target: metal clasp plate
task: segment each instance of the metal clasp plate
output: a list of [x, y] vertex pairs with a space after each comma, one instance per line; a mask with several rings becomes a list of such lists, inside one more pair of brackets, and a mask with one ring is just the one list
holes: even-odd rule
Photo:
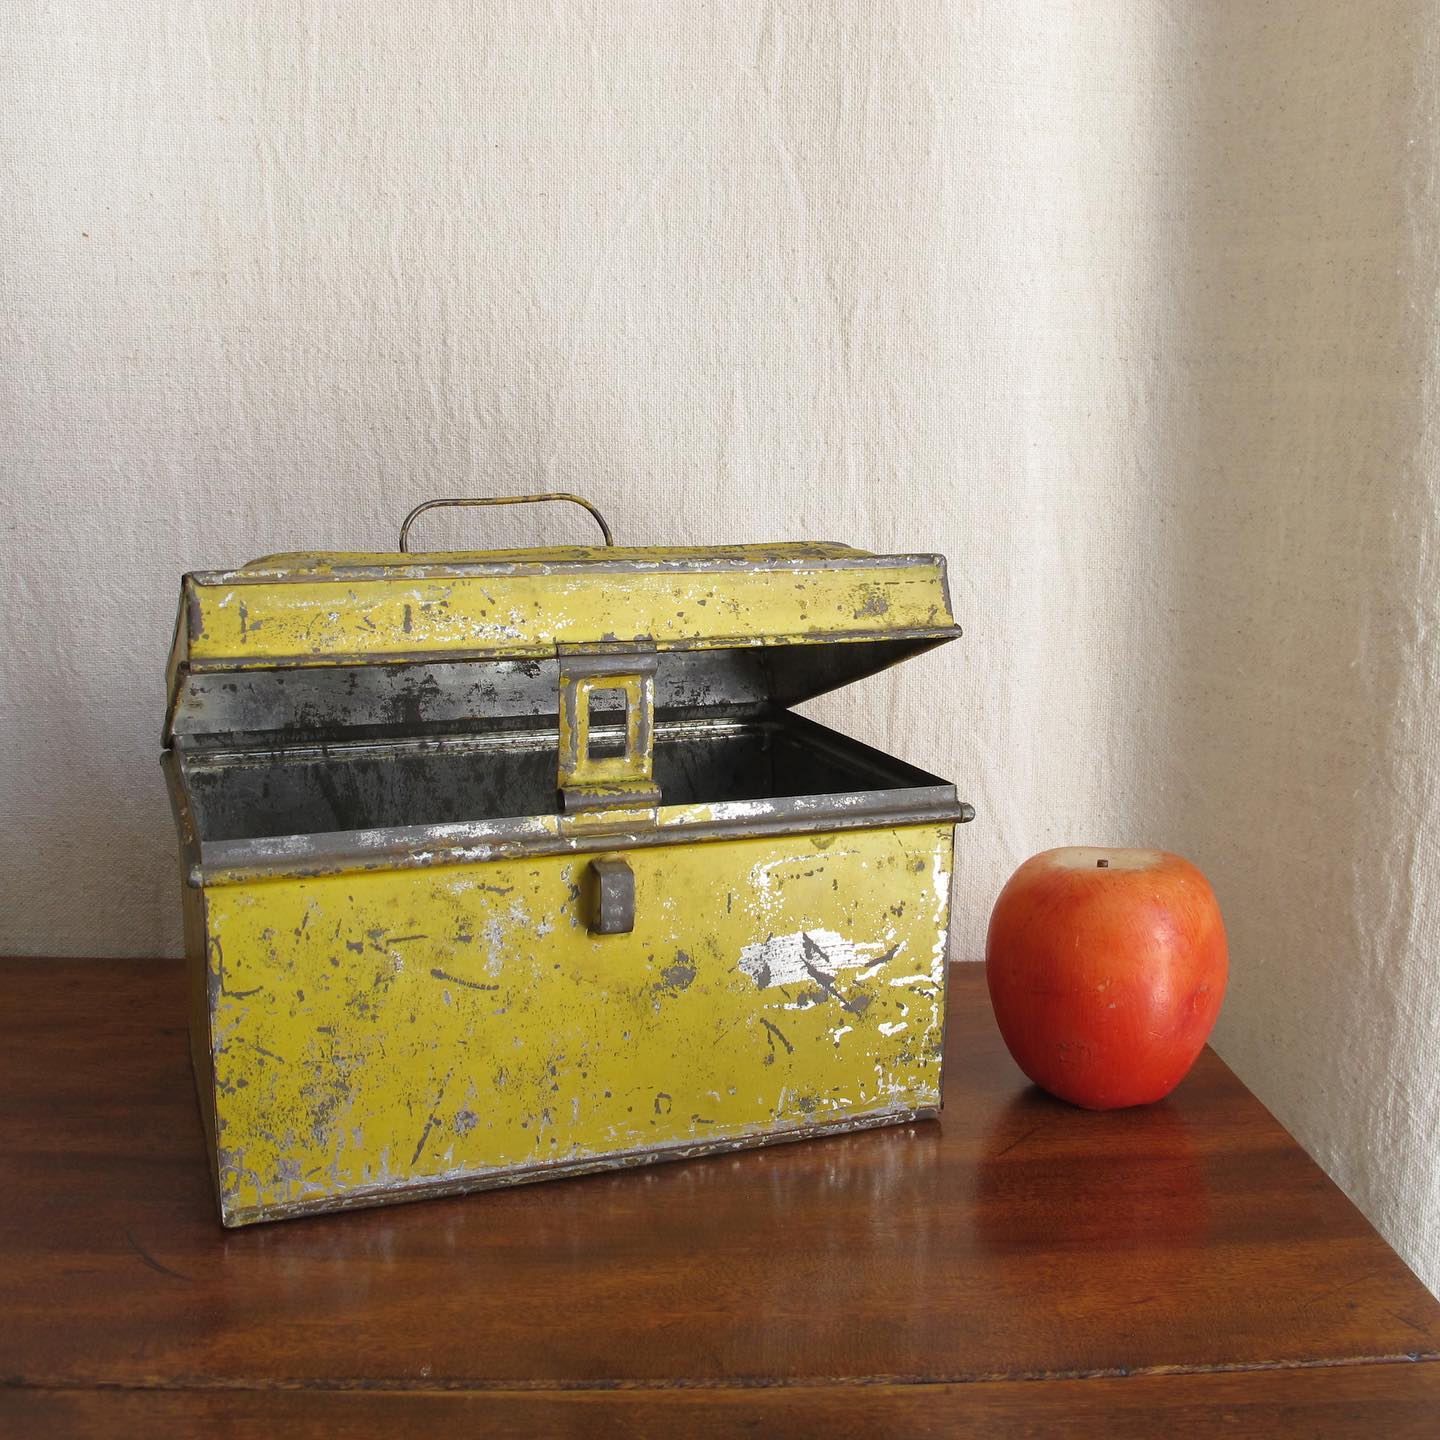
[[[661, 799], [653, 775], [653, 749], [656, 657], [654, 650], [628, 648], [622, 651], [568, 650], [562, 647], [559, 656], [559, 734], [558, 785], [561, 807], [566, 814], [591, 811], [652, 811]], [[608, 692], [612, 695], [611, 708], [623, 712], [623, 749], [618, 753], [598, 752], [593, 735], [593, 699]]]

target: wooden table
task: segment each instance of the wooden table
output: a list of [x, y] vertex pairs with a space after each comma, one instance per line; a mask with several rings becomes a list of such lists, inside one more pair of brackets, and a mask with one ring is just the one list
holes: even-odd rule
[[215, 1221], [187, 1055], [180, 967], [170, 962], [13, 960], [0, 973], [0, 1434], [359, 1434], [656, 1435], [753, 1433], [1051, 1435], [1440, 1435], [1440, 1307], [1344, 1197], [1211, 1052], [1167, 1104], [1105, 1115], [1072, 1110], [1028, 1088], [1001, 1047], [978, 966], [954, 969], [944, 1121], [618, 1174], [224, 1233]]

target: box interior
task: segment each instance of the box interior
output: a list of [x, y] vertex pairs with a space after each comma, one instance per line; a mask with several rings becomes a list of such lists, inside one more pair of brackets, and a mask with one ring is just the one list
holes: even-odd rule
[[[557, 736], [553, 728], [516, 733], [360, 742], [270, 750], [189, 752], [182, 758], [182, 773], [201, 841], [225, 841], [384, 828], [450, 824], [557, 813]], [[798, 716], [781, 714], [759, 719], [680, 722], [656, 727], [655, 774], [664, 806], [910, 789], [942, 785], [946, 782]], [[619, 727], [592, 731], [596, 743], [619, 742]]]

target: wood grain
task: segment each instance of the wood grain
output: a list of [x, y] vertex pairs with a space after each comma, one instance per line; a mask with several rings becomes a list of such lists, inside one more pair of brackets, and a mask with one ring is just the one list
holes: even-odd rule
[[569, 1437], [579, 1440], [711, 1440], [743, 1434], [834, 1440], [973, 1436], [980, 1440], [1034, 1440], [1058, 1436], [1115, 1440], [1212, 1440], [1216, 1436], [1434, 1440], [1440, 1418], [1440, 1365], [1410, 1363], [1026, 1383], [990, 1382], [962, 1384], [548, 1392], [240, 1391], [0, 1391], [0, 1435], [203, 1435], [214, 1438], [283, 1435], [289, 1440], [356, 1440], [381, 1434], [410, 1436], [483, 1434], [498, 1440]]
[[1002, 1049], [977, 966], [954, 969], [943, 1120], [677, 1165], [227, 1233], [217, 1225], [188, 1064], [180, 967], [166, 962], [0, 961], [0, 1315], [0, 1416], [54, 1415], [62, 1433], [108, 1406], [187, 1419], [285, 1407], [333, 1414], [332, 1435], [364, 1404], [396, 1417], [484, 1402], [495, 1424], [532, 1425], [537, 1404], [597, 1434], [600, 1413], [630, 1416], [628, 1433], [722, 1426], [759, 1413], [913, 1412], [921, 1427], [988, 1406], [1000, 1417], [1085, 1401], [1106, 1411], [1169, 1409], [1178, 1435], [1186, 1406], [1289, 1407], [1313, 1434], [1355, 1405], [1440, 1415], [1440, 1307], [1334, 1186], [1210, 1051], [1168, 1103], [1104, 1115], [1071, 1109], [1028, 1088]]

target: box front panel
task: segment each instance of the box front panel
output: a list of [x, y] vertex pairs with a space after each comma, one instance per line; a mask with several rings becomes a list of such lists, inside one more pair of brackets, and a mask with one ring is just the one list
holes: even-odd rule
[[[206, 892], [221, 1209], [231, 1224], [344, 1203], [377, 1203], [409, 1191], [642, 1152], [695, 1148], [938, 1105], [953, 826], [945, 824], [657, 847], [599, 856], [549, 856], [474, 865], [219, 885]], [[591, 866], [599, 858], [622, 858], [634, 872], [634, 930], [624, 934], [591, 934]]]

